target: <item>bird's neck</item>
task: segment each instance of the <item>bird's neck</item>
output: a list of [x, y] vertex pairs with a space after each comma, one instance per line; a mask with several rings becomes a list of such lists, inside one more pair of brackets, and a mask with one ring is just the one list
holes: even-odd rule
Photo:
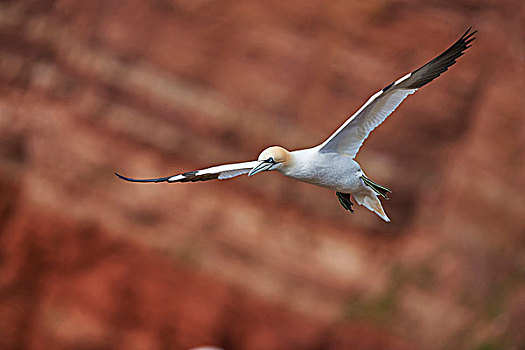
[[283, 175], [294, 177], [291, 175], [301, 173], [309, 162], [309, 158], [313, 155], [311, 149], [303, 149], [299, 150], [288, 152], [288, 156], [286, 161], [279, 170]]

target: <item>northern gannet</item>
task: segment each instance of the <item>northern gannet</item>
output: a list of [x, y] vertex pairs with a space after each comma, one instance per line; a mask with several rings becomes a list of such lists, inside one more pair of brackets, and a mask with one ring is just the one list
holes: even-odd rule
[[222, 180], [245, 174], [252, 176], [260, 172], [276, 170], [288, 177], [335, 191], [341, 205], [353, 213], [350, 195], [354, 197], [357, 203], [364, 206], [389, 223], [390, 220], [384, 211], [378, 196], [388, 199], [387, 195], [391, 190], [374, 182], [367, 177], [358, 163], [354, 159], [365, 139], [378, 126], [396, 109], [407, 96], [439, 76], [454, 64], [475, 39], [474, 34], [478, 31], [472, 31], [470, 27], [459, 39], [440, 55], [418, 69], [393, 82], [375, 94], [322, 144], [311, 148], [289, 151], [279, 146], [273, 146], [266, 149], [260, 154], [257, 161], [220, 165], [166, 177], [149, 179], [133, 179], [115, 173], [119, 178], [133, 182], [192, 182], [216, 179]]

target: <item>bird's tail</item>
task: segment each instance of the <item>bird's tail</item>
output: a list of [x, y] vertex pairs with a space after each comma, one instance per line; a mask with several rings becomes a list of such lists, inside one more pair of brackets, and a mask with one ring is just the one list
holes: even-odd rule
[[390, 189], [375, 182], [363, 175], [362, 174], [361, 178], [365, 184], [369, 187], [376, 193], [384, 198], [388, 200], [388, 193], [393, 193]]
[[364, 190], [357, 193], [353, 193], [353, 196], [358, 204], [364, 206], [368, 209], [375, 213], [380, 217], [387, 222], [390, 222], [390, 220], [386, 214], [376, 193], [370, 190]]

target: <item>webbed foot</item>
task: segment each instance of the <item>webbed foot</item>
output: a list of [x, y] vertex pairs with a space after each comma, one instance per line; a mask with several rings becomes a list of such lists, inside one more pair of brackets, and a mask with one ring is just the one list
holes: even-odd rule
[[336, 192], [336, 194], [340, 203], [345, 209], [350, 211], [350, 212], [354, 213], [354, 211], [352, 208], [353, 204], [351, 200], [350, 199], [350, 194], [346, 193], [338, 192]]

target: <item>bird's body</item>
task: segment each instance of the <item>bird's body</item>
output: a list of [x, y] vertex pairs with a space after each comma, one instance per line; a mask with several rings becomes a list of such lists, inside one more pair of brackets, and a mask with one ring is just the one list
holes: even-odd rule
[[[377, 214], [386, 221], [390, 221], [385, 213], [377, 196], [378, 192], [374, 188], [381, 190], [381, 186], [368, 179], [355, 159], [347, 155], [343, 155], [333, 152], [322, 152], [321, 145], [311, 148], [298, 150], [290, 152], [281, 147], [275, 146], [267, 149], [261, 153], [260, 160], [265, 160], [271, 158], [283, 158], [287, 160], [275, 165], [275, 169], [284, 175], [299, 181], [326, 188], [335, 191], [341, 201], [340, 194], [352, 194], [358, 203], [366, 207]], [[351, 204], [348, 196], [348, 207], [341, 203], [347, 209], [352, 211]], [[386, 199], [386, 192], [390, 192], [387, 188], [383, 188], [387, 191], [381, 193]], [[264, 162], [259, 164], [267, 164]]]
[[350, 194], [354, 197], [358, 204], [364, 206], [378, 215], [386, 221], [390, 221], [383, 209], [378, 196], [386, 197], [391, 191], [369, 179], [354, 158], [366, 138], [378, 126], [394, 111], [405, 98], [447, 70], [470, 46], [476, 32], [471, 32], [469, 28], [457, 42], [430, 62], [390, 84], [375, 94], [335, 132], [324, 142], [312, 148], [290, 151], [278, 146], [269, 147], [260, 154], [257, 161], [221, 165], [167, 177], [150, 179], [134, 179], [115, 174], [123, 179], [134, 182], [191, 182], [218, 179], [226, 179], [244, 174], [253, 175], [263, 171], [276, 170], [288, 177], [335, 191], [340, 202], [344, 208], [353, 212]]
[[318, 147], [304, 149], [290, 152], [290, 164], [279, 170], [282, 174], [291, 178], [307, 183], [330, 189], [330, 190], [347, 193], [354, 193], [360, 188], [361, 182], [358, 177], [362, 172], [360, 166], [355, 160], [350, 157], [333, 153], [320, 153]]

